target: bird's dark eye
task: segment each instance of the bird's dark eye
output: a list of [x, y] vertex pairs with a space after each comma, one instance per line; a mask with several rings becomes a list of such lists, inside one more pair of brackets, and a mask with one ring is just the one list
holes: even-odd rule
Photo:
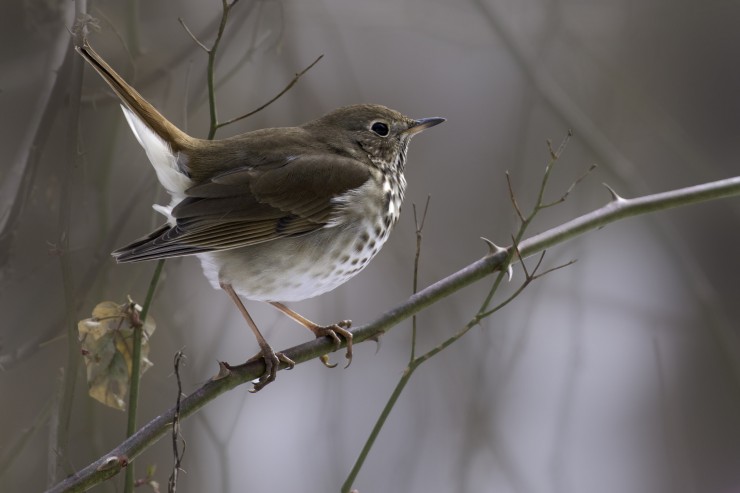
[[374, 132], [378, 135], [383, 137], [387, 136], [389, 132], [389, 128], [388, 125], [382, 122], [376, 122], [372, 124], [371, 129]]

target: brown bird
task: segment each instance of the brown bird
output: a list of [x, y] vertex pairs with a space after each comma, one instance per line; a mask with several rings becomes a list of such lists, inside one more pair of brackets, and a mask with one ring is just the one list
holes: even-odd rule
[[266, 370], [252, 390], [256, 392], [275, 379], [280, 360], [292, 368], [295, 363], [281, 353], [274, 353], [239, 298], [268, 302], [320, 337], [330, 336], [338, 349], [342, 337], [346, 340], [348, 366], [352, 358], [352, 337], [349, 320], [328, 326], [317, 325], [280, 303], [311, 298], [338, 287], [361, 271], [378, 252], [398, 219], [406, 185], [403, 173], [409, 141], [416, 134], [445, 120], [441, 118], [412, 119], [384, 106], [365, 104], [343, 107], [298, 127], [261, 129], [221, 140], [204, 140], [191, 137], [172, 124], [123, 79], [85, 41], [76, 48], [121, 99], [124, 115], [155, 169], [159, 181], [172, 197], [169, 206], [153, 206], [168, 220], [160, 229], [112, 253], [118, 262], [134, 262], [195, 254], [200, 259], [204, 273], [214, 287], [224, 289], [234, 301], [257, 339]]

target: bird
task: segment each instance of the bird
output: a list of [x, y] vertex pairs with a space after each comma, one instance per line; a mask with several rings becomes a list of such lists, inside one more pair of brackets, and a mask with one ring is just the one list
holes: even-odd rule
[[241, 299], [267, 302], [320, 337], [331, 337], [337, 350], [345, 339], [347, 367], [352, 360], [351, 321], [345, 320], [329, 326], [318, 325], [287, 307], [285, 303], [311, 298], [333, 290], [360, 272], [379, 251], [398, 219], [406, 187], [404, 173], [409, 142], [417, 133], [446, 121], [439, 117], [414, 119], [379, 104], [358, 104], [341, 107], [301, 126], [261, 129], [218, 140], [204, 140], [188, 135], [164, 117], [95, 52], [86, 38], [74, 48], [119, 97], [124, 116], [152, 165], [160, 184], [170, 194], [170, 204], [152, 206], [167, 219], [157, 230], [111, 253], [117, 262], [124, 263], [188, 256], [197, 257], [210, 284], [228, 294], [255, 335], [260, 351], [253, 359], [262, 358], [266, 369], [251, 389], [254, 393], [274, 381], [281, 362], [291, 369], [295, 363], [282, 353], [273, 350], [250, 315]]

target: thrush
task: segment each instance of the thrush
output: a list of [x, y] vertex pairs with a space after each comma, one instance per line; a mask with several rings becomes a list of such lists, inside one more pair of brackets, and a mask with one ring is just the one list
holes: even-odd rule
[[281, 361], [291, 369], [295, 363], [269, 346], [240, 298], [267, 302], [319, 336], [332, 338], [337, 349], [346, 340], [348, 366], [352, 358], [352, 337], [349, 320], [322, 327], [286, 307], [283, 302], [299, 301], [331, 291], [359, 273], [379, 251], [399, 217], [406, 186], [404, 175], [409, 142], [414, 135], [445, 120], [441, 117], [414, 119], [381, 105], [361, 104], [342, 107], [298, 127], [261, 129], [221, 140], [205, 140], [191, 137], [172, 124], [123, 79], [85, 41], [76, 49], [118, 95], [126, 119], [154, 168], [159, 181], [172, 197], [169, 205], [153, 207], [166, 217], [166, 223], [146, 236], [112, 253], [117, 262], [134, 262], [193, 255], [200, 259], [205, 276], [215, 288], [221, 288], [232, 298], [257, 340], [266, 370], [253, 387], [256, 392], [274, 380]]

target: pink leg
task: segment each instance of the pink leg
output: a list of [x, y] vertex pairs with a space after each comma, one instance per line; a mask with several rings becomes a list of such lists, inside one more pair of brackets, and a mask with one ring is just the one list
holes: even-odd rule
[[[352, 349], [353, 337], [351, 331], [345, 330], [351, 326], [351, 321], [345, 320], [333, 325], [327, 326], [321, 326], [311, 321], [279, 302], [270, 302], [270, 304], [309, 330], [312, 331], [317, 338], [327, 336], [333, 339], [336, 350], [340, 347], [341, 341], [337, 334], [341, 335], [346, 341], [347, 350], [346, 353], [347, 364], [345, 368], [351, 364], [353, 353]], [[327, 366], [332, 367], [337, 365], [328, 365], [328, 359], [325, 355], [321, 361]]]
[[289, 369], [293, 368], [296, 363], [282, 353], [276, 353], [271, 347], [259, 330], [256, 324], [246, 309], [243, 303], [230, 284], [221, 283], [220, 286], [230, 297], [234, 302], [250, 328], [254, 334], [260, 348], [260, 352], [258, 356], [265, 360], [265, 372], [250, 392], [256, 392], [260, 390], [270, 383], [275, 380], [280, 362], [286, 363]]

